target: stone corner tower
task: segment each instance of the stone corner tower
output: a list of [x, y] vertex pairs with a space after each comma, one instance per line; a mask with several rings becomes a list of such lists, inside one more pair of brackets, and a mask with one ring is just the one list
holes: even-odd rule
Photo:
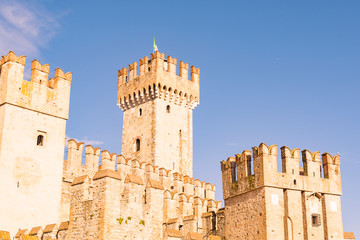
[[122, 153], [126, 158], [130, 158], [156, 165], [161, 168], [170, 169], [181, 174], [192, 177], [193, 144], [192, 127], [192, 111], [199, 103], [199, 81], [200, 69], [193, 66], [190, 69], [190, 79], [189, 76], [189, 65], [181, 60], [179, 64], [179, 76], [177, 73], [177, 59], [169, 56], [165, 59], [164, 54], [157, 51], [151, 55], [151, 60], [147, 56], [140, 60], [138, 74], [138, 63], [135, 62], [129, 66], [128, 70], [124, 68], [118, 72], [118, 97], [117, 104], [124, 111], [122, 145]]
[[61, 187], [64, 153], [66, 121], [68, 117], [72, 73], [64, 73], [59, 67], [55, 71], [54, 78], [48, 79], [50, 64], [41, 65], [37, 60], [32, 61], [30, 82], [24, 79], [25, 56], [17, 56], [11, 50], [7, 55], [2, 57], [0, 64], [0, 180], [2, 184], [2, 192], [5, 197], [0, 197], [0, 205], [4, 207], [0, 208], [0, 226], [4, 229], [8, 229], [14, 235], [19, 228], [27, 228], [34, 225], [42, 225], [59, 220], [60, 209]]
[[[305, 150], [301, 151], [301, 159], [299, 148], [291, 149], [285, 146], [281, 147], [281, 154], [282, 172], [277, 170], [277, 145], [268, 146], [262, 142], [258, 147], [253, 147], [252, 151], [246, 150], [239, 154], [221, 162], [223, 189], [223, 195], [225, 202], [225, 233], [226, 239], [270, 239], [303, 240], [343, 239], [343, 227], [341, 207], [341, 197], [342, 193], [340, 169], [340, 155], [332, 156], [328, 153], [312, 152]], [[304, 163], [300, 168], [300, 161]]]

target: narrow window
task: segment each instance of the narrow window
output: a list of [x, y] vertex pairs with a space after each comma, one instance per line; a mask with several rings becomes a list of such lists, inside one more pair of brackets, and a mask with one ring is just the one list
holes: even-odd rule
[[142, 109], [140, 107], [139, 112], [139, 116], [142, 116]]
[[184, 185], [182, 188], [182, 192], [186, 191], [185, 190]]
[[206, 195], [206, 190], [204, 190], [204, 198], [208, 197]]
[[320, 214], [312, 214], [311, 219], [313, 220], [311, 220], [313, 228], [314, 227], [319, 227], [321, 224], [320, 218]]
[[236, 182], [237, 180], [237, 175], [236, 177], [237, 171], [236, 169], [237, 167], [235, 162], [231, 162], [231, 172], [232, 182]]
[[292, 173], [294, 176], [294, 169], [292, 169]]
[[136, 139], [136, 151], [140, 151], [140, 139]]
[[167, 113], [170, 113], [170, 106], [168, 104], [166, 108]]
[[37, 138], [37, 145], [39, 146], [43, 146], [44, 142], [44, 136], [42, 135], [38, 135]]

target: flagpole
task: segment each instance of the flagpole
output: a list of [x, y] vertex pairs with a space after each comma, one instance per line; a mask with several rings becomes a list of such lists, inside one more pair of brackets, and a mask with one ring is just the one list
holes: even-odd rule
[[155, 38], [154, 36], [153, 48], [153, 52], [154, 54], [157, 50], [158, 52], [158, 49], [156, 43]]
[[155, 44], [156, 44], [155, 40], [155, 36], [154, 35], [153, 46], [153, 53], [155, 53]]

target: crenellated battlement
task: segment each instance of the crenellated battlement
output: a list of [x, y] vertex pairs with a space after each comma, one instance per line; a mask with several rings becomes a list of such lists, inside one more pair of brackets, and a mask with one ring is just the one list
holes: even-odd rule
[[66, 222], [62, 222], [58, 224], [49, 224], [45, 226], [43, 228], [40, 226], [34, 227], [29, 230], [27, 229], [19, 229], [19, 230], [14, 237], [14, 239], [19, 240], [31, 240], [42, 239], [47, 240], [56, 239], [65, 240], [67, 236], [69, 223], [67, 220]]
[[6, 64], [4, 63], [11, 62], [18, 63], [22, 65], [25, 65], [26, 60], [26, 56], [23, 55], [18, 57], [13, 51], [11, 51], [6, 55], [2, 56], [2, 58], [0, 64], [1, 65]]
[[0, 79], [1, 83], [0, 98], [0, 104], [8, 103], [41, 112], [67, 119], [70, 94], [70, 89], [72, 77], [72, 72], [65, 73], [59, 68], [55, 69], [54, 78], [49, 79], [50, 65], [48, 64], [41, 65], [38, 60], [32, 60], [30, 81], [24, 80], [24, 69], [26, 60], [26, 56], [17, 56], [14, 52], [10, 51], [7, 55], [3, 56], [0, 63]]
[[184, 194], [198, 196], [202, 198], [215, 199], [215, 185], [210, 184], [179, 173], [159, 167], [149, 163], [139, 161], [135, 159], [126, 158], [125, 156], [96, 148], [90, 145], [85, 146], [85, 157], [84, 154], [84, 143], [69, 138], [67, 146], [68, 152], [67, 160], [64, 160], [64, 167], [63, 180], [69, 183], [81, 176], [87, 175], [91, 177], [100, 171], [105, 170], [117, 171], [122, 180], [135, 176], [140, 177], [145, 184], [149, 181], [159, 181], [165, 189], [173, 192], [184, 193]]
[[[125, 177], [122, 177], [119, 171], [107, 169], [103, 170], [100, 170], [93, 175], [94, 176], [85, 175], [74, 178], [71, 184], [71, 186], [82, 184], [86, 184], [87, 188], [94, 188], [97, 186], [94, 181], [107, 177], [118, 180], [122, 182], [121, 186], [124, 190], [127, 184], [132, 184], [141, 185], [145, 188], [153, 188], [163, 190], [164, 199], [176, 200], [180, 202], [185, 202], [204, 205], [204, 204], [209, 205], [215, 208], [220, 208], [221, 201], [215, 201], [214, 198], [200, 196], [196, 194], [192, 193], [188, 193], [181, 191], [177, 191], [170, 187], [170, 188], [166, 187], [161, 180], [157, 180], [148, 178], [146, 176], [142, 176], [130, 174], [126, 174]], [[210, 184], [211, 187], [206, 190], [214, 191], [215, 186]]]
[[[215, 185], [201, 181], [174, 171], [159, 167], [150, 163], [144, 162], [94, 147], [90, 145], [86, 146], [84, 155], [84, 143], [69, 139], [68, 144], [68, 158], [64, 162], [64, 171], [63, 188], [65, 193], [61, 202], [71, 210], [66, 218], [70, 221], [69, 227], [71, 234], [97, 232], [87, 226], [97, 228], [106, 219], [112, 224], [112, 228], [125, 236], [129, 235], [133, 228], [137, 230], [141, 229], [144, 234], [154, 236], [158, 234], [162, 235], [162, 231], [172, 227], [171, 218], [181, 222], [192, 219], [194, 226], [199, 226], [193, 231], [201, 232], [203, 214], [210, 211], [217, 211], [221, 206], [221, 201], [215, 201]], [[105, 208], [111, 211], [106, 210], [106, 217], [103, 213]], [[75, 234], [69, 238], [75, 239]], [[87, 209], [85, 213], [82, 209]], [[126, 220], [126, 224], [121, 223]], [[96, 235], [96, 239], [101, 237]]]
[[[212, 198], [201, 196], [191, 193], [180, 191], [180, 192], [173, 188], [168, 188], [162, 180], [157, 180], [138, 175], [128, 174], [124, 177], [117, 171], [108, 169], [99, 171], [92, 177], [87, 175], [78, 177], [74, 179], [71, 187], [71, 203], [72, 209], [80, 209], [86, 205], [89, 210], [88, 214], [92, 215], [91, 220], [88, 216], [84, 216], [86, 222], [94, 221], [100, 224], [102, 217], [99, 213], [98, 204], [102, 202], [102, 206], [111, 206], [111, 210], [108, 214], [110, 215], [109, 219], [115, 223], [113, 226], [115, 229], [119, 228], [121, 234], [131, 231], [132, 227], [140, 228], [144, 231], [154, 231], [153, 228], [158, 228], [163, 230], [162, 225], [171, 226], [173, 222], [182, 222], [187, 220], [192, 217], [201, 230], [202, 221], [200, 216], [210, 211], [217, 211], [220, 207], [221, 201], [216, 201]], [[70, 227], [72, 222], [78, 221], [79, 216], [79, 212], [73, 212], [70, 216]], [[127, 220], [124, 226], [114, 220], [121, 219]], [[113, 202], [119, 203], [115, 207]], [[137, 223], [143, 222], [142, 226]]]
[[282, 173], [277, 170], [277, 145], [268, 146], [262, 142], [258, 147], [253, 147], [252, 151], [246, 150], [240, 154], [236, 154], [235, 157], [231, 157], [226, 160], [221, 162], [221, 166], [223, 181], [223, 187], [224, 199], [245, 192], [265, 186], [271, 186], [280, 188], [293, 189], [315, 192], [329, 193], [341, 195], [340, 159], [339, 155], [332, 156], [328, 153], [312, 152], [305, 150], [301, 151], [301, 160], [304, 166], [300, 168], [300, 148], [291, 149], [285, 146], [281, 147], [281, 153]]
[[190, 69], [190, 79], [189, 76], [189, 64], [182, 61], [179, 64], [179, 74], [176, 73], [177, 69], [177, 59], [169, 56], [165, 59], [165, 54], [157, 52], [151, 54], [151, 58], [150, 59], [146, 56], [138, 62], [136, 62], [129, 64], [128, 69], [124, 68], [118, 71], [118, 106], [124, 111], [143, 103], [156, 98], [163, 99], [174, 103], [178, 105], [182, 105], [194, 109], [199, 103], [199, 89], [200, 69], [193, 66]]
[[[100, 169], [115, 169], [116, 154], [111, 154], [106, 150], [102, 150], [99, 148], [88, 145], [85, 146], [85, 153], [84, 150], [84, 142], [78, 142], [73, 139], [68, 139], [67, 150], [68, 148], [67, 160], [64, 160], [64, 164], [63, 166], [64, 170], [63, 175], [64, 179], [71, 181], [75, 177], [82, 175], [92, 175]], [[100, 165], [98, 164], [103, 163]]]

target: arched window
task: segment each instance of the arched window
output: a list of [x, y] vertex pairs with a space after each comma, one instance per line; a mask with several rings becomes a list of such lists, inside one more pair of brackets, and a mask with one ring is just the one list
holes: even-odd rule
[[167, 113], [170, 113], [170, 106], [168, 104], [166, 108]]
[[142, 109], [140, 107], [139, 112], [139, 116], [142, 116]]
[[140, 151], [140, 139], [136, 139], [136, 151]]
[[37, 138], [37, 145], [39, 146], [43, 146], [44, 142], [44, 136], [42, 135], [38, 135]]

